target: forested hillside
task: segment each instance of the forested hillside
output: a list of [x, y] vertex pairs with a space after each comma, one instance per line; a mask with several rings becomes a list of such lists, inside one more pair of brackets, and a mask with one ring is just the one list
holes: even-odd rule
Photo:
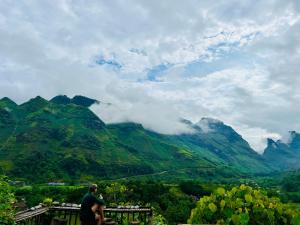
[[[76, 96], [72, 99], [65, 96], [57, 96], [48, 101], [39, 96], [20, 105], [7, 98], [0, 99], [0, 166], [7, 174], [16, 179], [23, 179], [33, 182], [66, 181], [86, 181], [98, 178], [111, 179], [144, 175], [152, 175], [156, 177], [200, 177], [209, 179], [223, 177], [233, 177], [245, 174], [261, 174], [270, 172], [274, 169], [260, 155], [255, 152], [243, 138], [230, 127], [219, 121], [204, 117], [199, 123], [194, 124], [186, 120], [181, 121], [193, 129], [194, 133], [178, 135], [165, 135], [144, 129], [142, 125], [134, 123], [124, 123], [107, 125], [88, 108], [93, 104], [102, 104], [99, 101], [81, 96]], [[203, 124], [208, 127], [210, 131], [203, 130]]]

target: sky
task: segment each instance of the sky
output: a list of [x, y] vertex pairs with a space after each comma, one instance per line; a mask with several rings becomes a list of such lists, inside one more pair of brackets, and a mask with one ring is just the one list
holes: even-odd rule
[[165, 134], [178, 134], [192, 131], [179, 121], [184, 118], [196, 123], [203, 117], [215, 118], [231, 126], [244, 137], [255, 150], [261, 153], [266, 146], [266, 138], [284, 139], [290, 130], [300, 131], [300, 0], [266, 0], [262, 1], [238, 0], [199, 1], [195, 0], [113, 0], [109, 1], [93, 0], [23, 0], [18, 1], [2, 0], [0, 4], [0, 98], [6, 96], [20, 104], [38, 95], [48, 99], [62, 93], [69, 96], [84, 95], [110, 104], [102, 104], [91, 107], [93, 111], [107, 123], [130, 121], [140, 123], [146, 128]]

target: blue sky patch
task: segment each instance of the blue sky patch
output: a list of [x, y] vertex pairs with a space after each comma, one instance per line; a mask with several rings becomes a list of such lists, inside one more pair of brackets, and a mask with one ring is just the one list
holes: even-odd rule
[[122, 67], [121, 63], [118, 62], [114, 59], [106, 59], [102, 56], [101, 56], [97, 59], [96, 60], [96, 64], [103, 65], [108, 65], [112, 67], [113, 69], [120, 70]]
[[157, 81], [157, 77], [161, 76], [165, 71], [169, 69], [172, 65], [167, 63], [168, 64], [161, 64], [154, 67], [148, 70], [146, 78], [146, 80], [151, 81]]
[[228, 52], [224, 54], [225, 53], [219, 55], [219, 57], [214, 60], [210, 61], [207, 61], [203, 59], [200, 59], [189, 64], [185, 66], [185, 71], [184, 75], [187, 76], [203, 76], [219, 71], [235, 67], [251, 68], [252, 67], [257, 63], [257, 59], [253, 56], [245, 53], [246, 52], [240, 51], [234, 51], [232, 52]]

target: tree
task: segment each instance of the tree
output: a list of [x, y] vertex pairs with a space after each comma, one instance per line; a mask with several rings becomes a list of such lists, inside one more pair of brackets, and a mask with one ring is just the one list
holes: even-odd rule
[[204, 189], [201, 185], [193, 181], [184, 181], [179, 184], [180, 189], [185, 193], [189, 195], [193, 195], [198, 197], [209, 194], [209, 192], [205, 190]]
[[192, 210], [188, 223], [195, 224], [203, 224], [207, 223], [231, 225], [252, 225], [257, 224], [272, 225], [283, 224], [300, 225], [300, 213], [290, 208], [288, 205], [282, 204], [278, 198], [270, 198], [260, 190], [254, 189], [248, 186], [242, 185], [239, 187], [234, 187], [229, 192], [222, 188], [218, 188], [215, 192], [209, 196], [205, 196], [198, 201], [196, 208]]
[[113, 200], [115, 202], [113, 203], [121, 202], [119, 201], [124, 200], [124, 196], [123, 195], [127, 189], [126, 186], [116, 182], [111, 184], [105, 188], [105, 192], [109, 195], [109, 200]]
[[10, 186], [8, 183], [8, 181], [7, 177], [3, 176], [0, 176], [0, 224], [14, 224], [14, 216], [13, 203], [15, 202], [15, 198]]

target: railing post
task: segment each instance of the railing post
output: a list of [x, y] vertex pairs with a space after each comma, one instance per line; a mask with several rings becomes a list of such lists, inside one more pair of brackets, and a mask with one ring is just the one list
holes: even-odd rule
[[123, 221], [123, 212], [121, 212], [121, 225], [122, 225]]
[[73, 225], [77, 225], [77, 223], [78, 213], [75, 213], [75, 224]]

